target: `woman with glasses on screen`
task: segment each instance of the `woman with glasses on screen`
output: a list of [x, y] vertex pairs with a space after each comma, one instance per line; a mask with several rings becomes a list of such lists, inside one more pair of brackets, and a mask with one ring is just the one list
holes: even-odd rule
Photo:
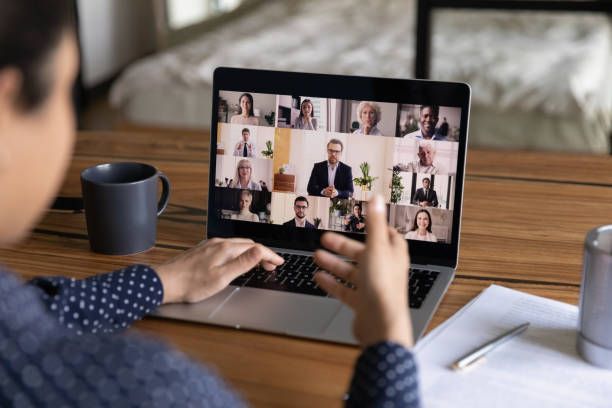
[[437, 237], [432, 233], [431, 229], [432, 225], [430, 212], [424, 209], [420, 209], [416, 214], [414, 220], [412, 230], [405, 234], [405, 238], [408, 239], [426, 241], [433, 242], [437, 242]]
[[234, 178], [230, 184], [230, 188], [236, 188], [250, 190], [261, 191], [262, 189], [260, 184], [252, 180], [252, 168], [250, 160], [246, 159], [243, 159], [238, 162]]
[[313, 117], [314, 110], [313, 105], [310, 99], [304, 99], [301, 104], [300, 113], [293, 127], [297, 129], [308, 130], [317, 130], [317, 119]]
[[231, 118], [230, 123], [234, 124], [247, 125], [259, 125], [259, 119], [254, 116], [253, 103], [253, 96], [249, 93], [243, 93], [239, 99], [239, 114], [233, 115]]

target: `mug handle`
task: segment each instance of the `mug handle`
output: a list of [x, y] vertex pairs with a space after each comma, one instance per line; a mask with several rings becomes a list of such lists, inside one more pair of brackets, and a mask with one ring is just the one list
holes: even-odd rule
[[162, 194], [158, 206], [157, 216], [161, 215], [166, 208], [169, 200], [170, 188], [170, 183], [167, 177], [162, 172], [158, 172], [158, 176], [162, 183]]

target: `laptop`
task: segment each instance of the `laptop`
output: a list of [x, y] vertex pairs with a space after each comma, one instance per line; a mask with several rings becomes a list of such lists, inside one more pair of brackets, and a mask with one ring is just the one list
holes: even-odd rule
[[356, 345], [352, 331], [353, 311], [318, 288], [312, 277], [317, 267], [312, 261], [313, 250], [320, 248], [319, 238], [326, 231], [334, 231], [364, 242], [367, 233], [368, 201], [374, 194], [381, 194], [387, 203], [388, 223], [407, 238], [412, 262], [408, 289], [415, 342], [421, 337], [453, 278], [457, 268], [471, 88], [466, 84], [458, 83], [226, 68], [217, 68], [214, 74], [208, 207], [207, 237], [248, 237], [273, 249], [285, 258], [285, 264], [272, 273], [258, 268], [243, 274], [218, 294], [199, 303], [166, 305], [158, 309], [157, 316]]

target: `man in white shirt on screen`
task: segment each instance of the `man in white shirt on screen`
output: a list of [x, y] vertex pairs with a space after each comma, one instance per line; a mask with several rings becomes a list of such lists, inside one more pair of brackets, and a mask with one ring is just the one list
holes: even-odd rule
[[250, 132], [248, 128], [244, 128], [242, 131], [242, 140], [236, 144], [233, 156], [248, 157], [256, 157], [256, 148], [254, 143], [249, 141], [250, 136]]
[[418, 160], [405, 164], [399, 163], [393, 168], [402, 171], [425, 174], [439, 174], [440, 170], [437, 166], [434, 165], [434, 161], [436, 153], [436, 148], [434, 143], [423, 141], [419, 143], [417, 156]]
[[423, 105], [420, 107], [419, 122], [419, 129], [406, 135], [405, 137], [410, 138], [430, 140], [443, 141], [447, 140], [446, 136], [436, 132], [436, 126], [439, 120], [439, 106], [429, 105]]

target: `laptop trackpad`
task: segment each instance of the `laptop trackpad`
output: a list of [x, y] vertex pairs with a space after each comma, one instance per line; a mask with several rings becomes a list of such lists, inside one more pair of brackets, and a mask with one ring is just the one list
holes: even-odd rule
[[341, 308], [341, 303], [336, 299], [270, 290], [243, 287], [238, 290], [226, 301], [224, 305], [208, 318], [209, 322], [255, 329], [300, 335], [312, 335], [323, 332]]

